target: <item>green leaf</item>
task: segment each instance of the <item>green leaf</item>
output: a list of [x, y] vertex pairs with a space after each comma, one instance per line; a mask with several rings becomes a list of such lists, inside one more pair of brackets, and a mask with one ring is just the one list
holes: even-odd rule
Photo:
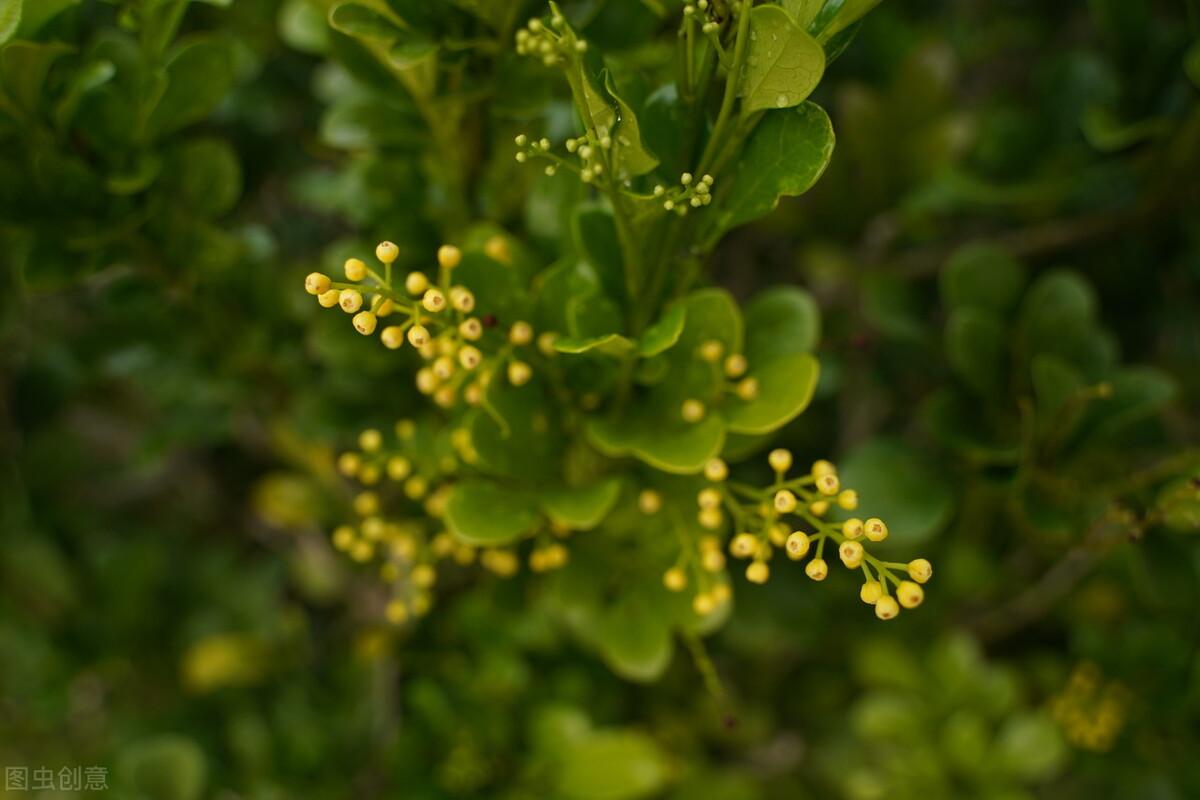
[[1030, 367], [1031, 381], [1034, 390], [1039, 431], [1062, 439], [1070, 434], [1081, 419], [1085, 406], [1081, 403], [1076, 403], [1072, 413], [1063, 413], [1086, 385], [1081, 375], [1068, 363], [1060, 358], [1047, 354], [1039, 354], [1032, 359]]
[[43, 86], [49, 69], [58, 58], [72, 50], [69, 46], [59, 43], [40, 43], [21, 41], [14, 41], [0, 49], [0, 88], [16, 106], [31, 115], [37, 115], [39, 105], [43, 97]]
[[985, 310], [969, 307], [965, 307], [951, 313], [946, 326], [946, 352], [950, 366], [966, 384], [980, 395], [996, 395], [1005, 384], [1007, 356], [1007, 331], [1002, 321], [992, 313]]
[[684, 330], [687, 314], [687, 306], [683, 303], [676, 303], [666, 310], [661, 318], [645, 330], [639, 343], [639, 355], [648, 358], [659, 354], [674, 346], [679, 340]]
[[1028, 712], [1022, 715], [1008, 719], [997, 736], [994, 748], [998, 769], [1023, 781], [1041, 781], [1053, 777], [1060, 769], [1068, 752], [1055, 723], [1040, 712]]
[[193, 39], [176, 50], [166, 66], [167, 85], [163, 94], [150, 116], [147, 127], [152, 137], [161, 136], [203, 119], [224, 99], [234, 80], [235, 67], [232, 49], [229, 42], [211, 37]]
[[80, 103], [87, 94], [109, 82], [116, 75], [116, 67], [111, 61], [99, 60], [88, 64], [77, 71], [55, 109], [54, 118], [56, 126], [61, 130], [66, 129], [70, 124]]
[[184, 143], [172, 153], [167, 185], [172, 193], [172, 199], [178, 201], [200, 216], [214, 218], [232, 209], [240, 196], [242, 187], [241, 167], [231, 146], [222, 140], [207, 138]]
[[625, 289], [623, 260], [615, 221], [611, 209], [595, 204], [590, 203], [580, 205], [572, 218], [572, 232], [576, 246], [586, 261], [593, 269], [606, 294], [618, 301], [625, 301]]
[[505, 380], [495, 379], [489, 383], [485, 396], [486, 408], [477, 411], [471, 422], [471, 441], [479, 457], [479, 469], [492, 474], [522, 479], [554, 477], [562, 443], [556, 420], [549, 415], [556, 408], [548, 403], [540, 381], [536, 379], [521, 387], [514, 387]]
[[289, 46], [299, 51], [314, 55], [323, 55], [328, 48], [330, 37], [330, 26], [323, 8], [314, 0], [285, 0], [279, 10], [277, 22], [280, 38]]
[[725, 345], [726, 352], [737, 353], [742, 351], [744, 339], [744, 325], [741, 313], [731, 294], [722, 288], [713, 287], [696, 290], [685, 298], [685, 325], [678, 341], [679, 346], [678, 357], [689, 360], [694, 357], [696, 348], [710, 340], [718, 341]]
[[621, 357], [636, 348], [635, 343], [620, 334], [612, 333], [592, 337], [564, 336], [555, 340], [554, 346], [557, 351], [572, 354], [579, 354], [593, 351], [616, 357]]
[[388, 58], [393, 65], [402, 69], [407, 69], [415, 66], [435, 55], [438, 49], [437, 43], [431, 39], [416, 35], [406, 33], [392, 44], [388, 52]]
[[1114, 437], [1132, 425], [1158, 413], [1173, 399], [1176, 389], [1174, 382], [1166, 374], [1155, 368], [1147, 366], [1124, 367], [1109, 379], [1111, 393], [1108, 397], [1095, 401], [1090, 407], [1088, 417], [1088, 435], [1095, 437]]
[[612, 135], [616, 162], [617, 176], [622, 179], [641, 175], [652, 171], [658, 166], [659, 160], [648, 151], [643, 141], [637, 117], [633, 110], [618, 93], [610, 73], [606, 73], [605, 78], [606, 89], [617, 105], [616, 128]]
[[445, 518], [449, 530], [465, 542], [479, 546], [497, 546], [511, 543], [533, 530], [539, 521], [536, 501], [527, 493], [500, 486], [492, 482], [480, 479], [469, 479], [454, 485], [447, 500]]
[[1180, 532], [1200, 532], [1200, 469], [1192, 475], [1179, 478], [1166, 484], [1159, 492], [1156, 499], [1156, 507], [1167, 527]]
[[0, 45], [6, 43], [16, 32], [21, 21], [23, 0], [0, 0]]
[[897, 549], [915, 546], [929, 539], [946, 525], [953, 511], [954, 499], [946, 479], [926, 457], [903, 442], [894, 439], [880, 438], [866, 444], [849, 454], [840, 465], [842, 486], [857, 490], [860, 505], [857, 515], [863, 517], [879, 517], [885, 521], [890, 531], [888, 543], [894, 543]]
[[657, 793], [667, 784], [668, 770], [665, 758], [653, 740], [641, 733], [614, 730], [594, 732], [567, 743], [561, 754], [554, 795], [565, 800], [633, 800]]
[[785, 109], [800, 104], [811, 94], [821, 80], [825, 65], [825, 53], [820, 44], [804, 30], [778, 5], [762, 5], [751, 10], [749, 47], [746, 65], [740, 79], [739, 94], [743, 99], [742, 114], [770, 109]]
[[1184, 71], [1195, 87], [1200, 88], [1200, 38], [1189, 47], [1184, 59]]
[[374, 40], [391, 41], [401, 36], [404, 32], [392, 19], [388, 13], [359, 2], [346, 2], [331, 7], [328, 16], [329, 24], [337, 31], [356, 38]]
[[810, 403], [818, 380], [819, 366], [815, 358], [806, 353], [793, 353], [780, 356], [757, 367], [751, 362], [750, 376], [757, 379], [759, 386], [756, 398], [750, 401], [730, 400], [722, 409], [730, 431], [743, 434], [761, 434], [775, 430], [799, 415]]
[[752, 367], [780, 355], [812, 352], [818, 344], [821, 324], [820, 313], [815, 301], [809, 293], [796, 287], [780, 286], [759, 293], [748, 303], [743, 312], [746, 322], [746, 341], [744, 353]]
[[602, 612], [593, 638], [605, 660], [616, 673], [630, 680], [651, 681], [659, 677], [669, 664], [673, 650], [671, 622], [664, 603], [658, 595], [661, 591], [656, 584], [650, 586], [627, 586], [614, 603]]
[[621, 483], [618, 478], [606, 478], [583, 487], [547, 489], [541, 492], [539, 496], [542, 511], [552, 520], [578, 530], [590, 530], [600, 524], [613, 508], [620, 495]]
[[826, 3], [826, 8], [837, 6], [836, 13], [827, 23], [819, 19], [813, 21], [814, 27], [820, 26], [818, 30], [809, 30], [823, 43], [828, 42], [839, 33], [856, 23], [882, 0], [846, 0], [838, 5], [832, 2]]
[[132, 783], [138, 796], [160, 800], [198, 800], [203, 794], [206, 781], [207, 767], [203, 749], [192, 739], [175, 735], [162, 735], [152, 739], [140, 741], [126, 748], [119, 758], [120, 774]]
[[663, 471], [679, 474], [693, 474], [699, 472], [707, 461], [720, 453], [725, 437], [725, 423], [716, 413], [693, 425], [682, 421], [665, 423], [649, 414], [642, 413], [638, 416], [590, 420], [585, 430], [593, 444], [605, 454], [614, 457], [631, 455]]
[[750, 137], [732, 172], [735, 176], [719, 217], [718, 231], [722, 232], [762, 216], [775, 208], [781, 196], [798, 196], [812, 187], [828, 165], [834, 148], [834, 132], [828, 116], [820, 106], [807, 102], [794, 109], [768, 112]]
[[940, 274], [940, 290], [943, 301], [950, 310], [965, 306], [973, 306], [1007, 314], [1017, 303], [1026, 284], [1025, 269], [1003, 249], [987, 244], [971, 244], [958, 249], [950, 258]]

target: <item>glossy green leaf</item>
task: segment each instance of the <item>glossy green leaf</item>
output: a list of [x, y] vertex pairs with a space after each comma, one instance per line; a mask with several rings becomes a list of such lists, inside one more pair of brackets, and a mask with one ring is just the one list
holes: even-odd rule
[[687, 306], [683, 303], [676, 303], [669, 308], [660, 319], [646, 329], [639, 342], [639, 354], [643, 357], [650, 357], [663, 352], [674, 346], [679, 340], [685, 327], [687, 314]]
[[673, 650], [670, 620], [659, 587], [627, 586], [612, 605], [605, 609], [599, 619], [594, 639], [599, 646], [603, 657], [616, 673], [630, 680], [650, 681], [659, 677], [669, 664]]
[[435, 55], [438, 49], [437, 43], [431, 39], [420, 36], [405, 33], [401, 38], [396, 40], [391, 46], [388, 52], [388, 58], [393, 65], [402, 69], [408, 69], [416, 66]]
[[498, 546], [513, 542], [534, 529], [539, 519], [536, 501], [529, 494], [480, 479], [469, 479], [454, 485], [447, 500], [445, 520], [449, 530], [465, 542], [479, 546]]
[[[826, 43], [838, 34], [858, 22], [870, 11], [882, 1], [880, 0], [844, 0], [838, 7], [836, 12], [827, 24], [822, 24], [819, 31], [813, 33], [822, 43]], [[833, 2], [826, 5], [833, 6]]]
[[755, 296], [746, 306], [743, 312], [746, 322], [746, 339], [744, 352], [752, 367], [783, 354], [806, 353], [815, 350], [820, 338], [821, 321], [819, 308], [809, 293], [796, 287], [782, 286], [766, 290]]
[[542, 511], [552, 520], [578, 530], [590, 530], [600, 524], [613, 508], [620, 495], [621, 483], [618, 478], [605, 478], [582, 487], [546, 489], [538, 495]]
[[205, 138], [184, 143], [170, 156], [169, 186], [174, 201], [179, 202], [200, 216], [214, 218], [229, 211], [236, 203], [241, 194], [242, 184], [241, 167], [231, 146], [222, 140]]
[[497, 378], [489, 383], [485, 397], [485, 407], [475, 412], [470, 425], [472, 444], [479, 457], [479, 469], [490, 474], [522, 479], [553, 477], [562, 445], [561, 436], [551, 415], [555, 409], [548, 405], [539, 380], [535, 379], [523, 387], [513, 387], [507, 381]]
[[316, 55], [324, 54], [328, 48], [330, 36], [330, 26], [323, 8], [316, 0], [285, 0], [279, 11], [277, 25], [281, 39], [289, 46], [300, 51]]
[[617, 91], [610, 72], [605, 74], [606, 89], [616, 104], [617, 108], [616, 127], [612, 135], [613, 140], [617, 174], [619, 178], [635, 177], [652, 171], [658, 166], [659, 160], [648, 151], [644, 143], [637, 116], [633, 110]]
[[726, 401], [722, 409], [730, 431], [745, 434], [761, 434], [777, 429], [799, 415], [810, 403], [818, 380], [819, 366], [816, 359], [805, 353], [793, 353], [782, 355], [759, 366], [752, 364], [749, 375], [757, 380], [759, 385], [756, 398], [748, 402], [734, 398]]
[[688, 474], [699, 472], [707, 461], [720, 453], [725, 437], [725, 423], [718, 415], [712, 414], [695, 425], [679, 421], [666, 423], [650, 415], [590, 420], [586, 428], [587, 436], [599, 450], [613, 457], [630, 455], [666, 472]]
[[[31, 38], [41, 30], [43, 26], [67, 9], [80, 4], [83, 0], [25, 0], [18, 29], [18, 38]], [[0, 33], [0, 42], [3, 42], [3, 35]], [[17, 5], [21, 5], [21, 0], [16, 0]]]
[[769, 109], [785, 109], [802, 103], [818, 85], [824, 72], [825, 54], [820, 44], [794, 21], [780, 6], [762, 4], [751, 11], [749, 48], [746, 63], [738, 88], [743, 101], [742, 112], [746, 114]]
[[696, 348], [707, 341], [714, 340], [723, 343], [727, 352], [733, 353], [742, 352], [744, 337], [744, 325], [741, 312], [731, 294], [724, 289], [715, 287], [696, 290], [685, 298], [685, 324], [678, 341], [680, 347], [678, 358], [692, 359]]
[[1059, 729], [1047, 715], [1034, 712], [1007, 719], [998, 735], [995, 744], [995, 756], [999, 770], [1029, 781], [1043, 780], [1056, 773], [1067, 756], [1067, 749]]
[[360, 2], [345, 2], [332, 6], [328, 16], [330, 26], [340, 32], [357, 38], [388, 41], [398, 38], [404, 31], [393, 21], [388, 13], [379, 8], [375, 8]]
[[947, 357], [951, 367], [961, 379], [975, 391], [983, 395], [995, 395], [1005, 385], [1008, 353], [1007, 344], [1007, 330], [1001, 320], [990, 312], [978, 308], [964, 307], [952, 313], [947, 321], [945, 339]]
[[0, 45], [6, 43], [16, 32], [21, 21], [23, 0], [0, 0]]
[[1039, 354], [1032, 359], [1030, 367], [1031, 381], [1034, 392], [1039, 430], [1045, 433], [1052, 433], [1055, 437], [1062, 438], [1071, 433], [1082, 416], [1084, 404], [1077, 401], [1080, 392], [1085, 386], [1085, 382], [1076, 369], [1060, 358], [1047, 354]]
[[572, 219], [572, 232], [576, 247], [595, 273], [606, 294], [615, 300], [624, 302], [625, 294], [623, 259], [615, 222], [611, 209], [595, 204], [582, 204], [576, 211]]
[[1026, 276], [1024, 268], [1004, 250], [989, 244], [973, 244], [962, 247], [953, 254], [940, 274], [940, 290], [943, 301], [949, 309], [955, 309], [964, 306], [973, 306], [1004, 313], [1010, 311], [1017, 303], [1025, 286]]
[[669, 774], [666, 760], [654, 740], [641, 733], [614, 730], [593, 732], [566, 743], [560, 755], [560, 763], [555, 782], [554, 796], [566, 800], [634, 800], [654, 795], [665, 786]]
[[229, 42], [211, 37], [202, 37], [191, 40], [176, 50], [166, 67], [167, 84], [164, 92], [151, 114], [147, 127], [152, 136], [160, 136], [201, 120], [210, 114], [226, 95], [234, 80], [235, 68], [233, 52]]
[[852, 452], [839, 464], [842, 485], [856, 490], [859, 498], [859, 508], [855, 515], [865, 518], [877, 515], [887, 523], [890, 533], [887, 542], [898, 550], [915, 546], [929, 539], [948, 523], [954, 507], [954, 498], [945, 477], [924, 455], [899, 440], [883, 438], [872, 441]]
[[21, 41], [14, 41], [0, 49], [0, 90], [21, 109], [31, 115], [35, 115], [42, 100], [45, 80], [51, 66], [61, 57], [73, 49], [61, 43], [40, 43]]
[[607, 355], [619, 357], [632, 351], [636, 346], [634, 342], [619, 334], [612, 333], [593, 337], [565, 336], [555, 339], [554, 348], [559, 352], [574, 354], [579, 354], [593, 351]]
[[793, 109], [768, 112], [749, 139], [733, 171], [733, 184], [719, 214], [719, 230], [724, 231], [760, 217], [774, 209], [782, 196], [798, 196], [812, 187], [828, 165], [834, 149], [834, 132], [828, 116], [817, 104], [806, 102]]

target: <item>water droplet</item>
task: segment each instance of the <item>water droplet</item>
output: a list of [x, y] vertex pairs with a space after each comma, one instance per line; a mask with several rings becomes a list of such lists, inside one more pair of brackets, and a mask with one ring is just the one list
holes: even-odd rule
[[789, 99], [787, 95], [783, 93], [777, 94], [776, 102], [777, 108], [782, 108], [787, 107]]

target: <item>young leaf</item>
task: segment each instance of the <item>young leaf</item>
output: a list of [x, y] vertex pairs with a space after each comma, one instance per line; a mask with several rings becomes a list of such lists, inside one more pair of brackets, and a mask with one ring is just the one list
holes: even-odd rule
[[452, 488], [446, 506], [445, 521], [449, 529], [463, 541], [480, 546], [496, 546], [510, 543], [533, 529], [538, 521], [537, 504], [528, 493], [505, 488], [486, 480], [472, 479], [457, 484]]
[[739, 94], [743, 99], [742, 114], [749, 114], [758, 111], [793, 107], [804, 101], [820, 82], [825, 66], [825, 53], [820, 44], [804, 30], [778, 5], [762, 5], [751, 10], [749, 51], [746, 64], [740, 77]]
[[605, 73], [606, 89], [617, 105], [616, 128], [613, 135], [617, 177], [624, 178], [642, 175], [655, 169], [660, 161], [647, 150], [643, 141], [637, 117], [633, 110], [618, 93], [610, 73]]
[[832, 125], [825, 111], [814, 103], [806, 102], [794, 109], [768, 112], [752, 134], [733, 171], [736, 176], [719, 216], [716, 235], [766, 214], [775, 208], [781, 196], [797, 196], [807, 191], [823, 173], [831, 158], [835, 141]]

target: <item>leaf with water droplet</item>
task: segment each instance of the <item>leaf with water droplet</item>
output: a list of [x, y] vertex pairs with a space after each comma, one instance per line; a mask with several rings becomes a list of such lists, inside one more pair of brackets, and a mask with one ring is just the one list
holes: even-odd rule
[[619, 133], [616, 139], [618, 145], [615, 155], [617, 173], [619, 177], [637, 176], [650, 172], [659, 164], [659, 160], [647, 149], [643, 143], [637, 116], [633, 110], [618, 93], [610, 73], [605, 73], [606, 89], [617, 105], [617, 124]]
[[747, 64], [740, 83], [739, 93], [743, 100], [742, 114], [746, 114], [773, 108], [786, 108], [800, 104], [807, 98], [820, 82], [825, 66], [825, 54], [820, 44], [804, 30], [779, 6], [765, 5], [752, 9], [750, 23], [750, 40]]

